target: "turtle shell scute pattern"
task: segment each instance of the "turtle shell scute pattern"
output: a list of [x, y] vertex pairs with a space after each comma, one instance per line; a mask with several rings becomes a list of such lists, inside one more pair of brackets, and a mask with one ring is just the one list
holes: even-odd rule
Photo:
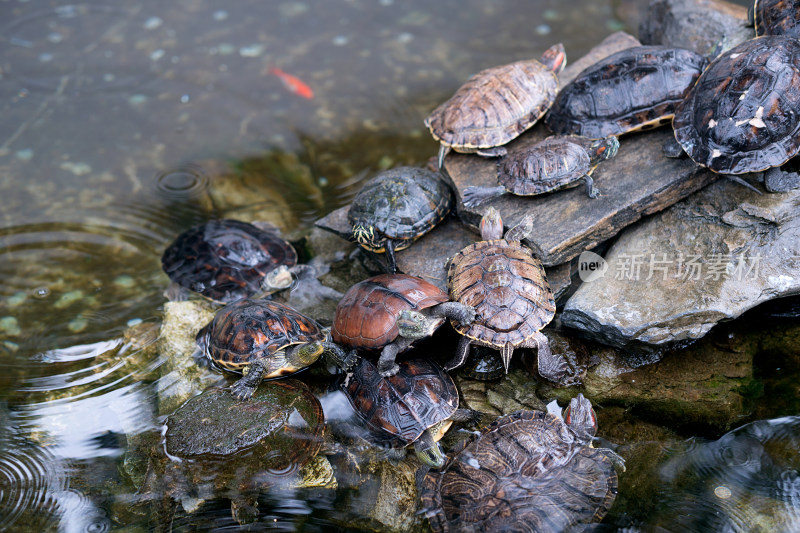
[[525, 60], [484, 70], [474, 75], [454, 93], [451, 98], [437, 107], [424, 121], [435, 139], [457, 151], [470, 151], [504, 145], [534, 125], [547, 111], [554, 101], [558, 88], [558, 80], [555, 73], [537, 60]]
[[336, 343], [348, 347], [378, 350], [395, 340], [399, 333], [396, 321], [402, 311], [407, 310], [424, 309], [449, 300], [447, 294], [436, 286], [420, 278], [403, 274], [382, 274], [354, 284], [345, 294], [337, 306], [331, 331], [332, 340]]
[[375, 444], [396, 448], [404, 447], [414, 442], [428, 428], [450, 418], [458, 407], [458, 393], [452, 378], [434, 362], [425, 360], [400, 361], [398, 374], [388, 377], [382, 377], [373, 363], [362, 358], [346, 377], [343, 388], [352, 406], [369, 430]]
[[325, 340], [325, 334], [319, 324], [288, 306], [275, 302], [258, 299], [242, 299], [227, 305], [218, 312], [205, 330], [201, 330], [200, 335], [206, 335], [206, 346], [207, 354], [214, 364], [226, 370], [241, 373], [243, 368], [259, 358], [266, 364], [265, 379], [291, 374], [301, 369], [290, 366], [280, 350], [291, 345]]
[[512, 153], [500, 160], [497, 165], [498, 183], [515, 195], [526, 196], [536, 195], [576, 185], [578, 180], [588, 172], [590, 167], [590, 157], [584, 148], [563, 138], [556, 138], [545, 139], [526, 150]]
[[747, 41], [729, 50], [715, 59], [698, 80], [682, 104], [678, 106], [673, 122], [675, 137], [690, 157], [699, 164], [719, 173], [736, 174], [761, 171], [771, 167], [782, 165], [800, 151], [800, 77], [800, 42], [788, 36], [764, 36]]
[[162, 256], [162, 268], [171, 280], [183, 287], [225, 303], [253, 295], [260, 291], [263, 277], [281, 265], [292, 267], [297, 263], [297, 254], [291, 245], [275, 233], [263, 230], [245, 222], [224, 219], [211, 221], [191, 228], [180, 235], [168, 246]]
[[666, 124], [674, 113], [676, 105], [682, 101], [707, 64], [707, 59], [689, 50], [662, 46], [638, 46], [615, 53], [587, 68], [561, 90], [545, 120], [548, 127], [554, 132], [560, 134], [577, 134], [592, 138], [601, 138]]
[[539, 331], [552, 320], [555, 313], [554, 299], [542, 265], [525, 246], [517, 242], [500, 240], [480, 241], [466, 247], [453, 257], [448, 270], [448, 282], [451, 299], [476, 308], [476, 319], [470, 326], [450, 322], [458, 332], [470, 338], [499, 349], [509, 343], [518, 346]]
[[395, 249], [402, 249], [440, 223], [451, 211], [455, 201], [453, 192], [439, 175], [426, 169], [413, 167], [399, 167], [381, 173], [364, 185], [354, 199], [348, 212], [348, 220], [351, 225], [358, 223], [366, 223], [372, 226], [380, 233], [393, 240], [406, 241], [396, 244]]
[[796, 38], [800, 37], [800, 9], [795, 0], [755, 0], [754, 18], [756, 36], [769, 35], [786, 35]]
[[602, 451], [580, 444], [562, 421], [553, 415], [538, 411], [519, 411], [499, 418], [479, 433], [456, 446], [441, 470], [428, 472], [422, 484], [421, 501], [434, 532], [469, 531], [509, 531], [545, 533], [571, 530], [576, 526], [600, 522], [615, 500], [618, 488], [618, 479], [613, 463]]

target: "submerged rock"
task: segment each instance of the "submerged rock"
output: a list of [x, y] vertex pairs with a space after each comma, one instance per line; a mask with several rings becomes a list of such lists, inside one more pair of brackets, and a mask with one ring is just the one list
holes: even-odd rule
[[582, 284], [568, 301], [561, 316], [563, 325], [581, 330], [586, 336], [614, 346], [663, 346], [673, 342], [699, 339], [720, 321], [737, 317], [747, 310], [767, 300], [800, 293], [800, 191], [760, 195], [728, 180], [722, 180], [668, 210], [623, 233], [610, 249], [605, 258], [609, 268], [601, 278]]

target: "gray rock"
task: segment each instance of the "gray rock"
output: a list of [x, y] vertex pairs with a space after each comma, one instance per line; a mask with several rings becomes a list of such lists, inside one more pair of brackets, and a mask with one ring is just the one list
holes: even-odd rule
[[720, 180], [697, 194], [622, 234], [605, 258], [609, 267], [601, 279], [582, 284], [568, 301], [561, 316], [562, 324], [582, 331], [587, 336], [614, 346], [662, 346], [672, 342], [699, 339], [720, 321], [737, 317], [750, 308], [771, 299], [800, 293], [800, 191], [759, 195], [729, 180]]

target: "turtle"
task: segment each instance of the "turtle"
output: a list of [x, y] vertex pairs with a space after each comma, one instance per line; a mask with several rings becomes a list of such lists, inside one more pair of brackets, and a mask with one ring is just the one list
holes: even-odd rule
[[455, 421], [475, 421], [480, 413], [467, 409], [459, 409], [458, 391], [452, 379], [439, 365], [428, 359], [417, 359], [401, 362], [397, 373], [388, 377], [382, 376], [375, 365], [364, 357], [356, 357], [351, 365], [339, 363], [340, 367], [347, 372], [340, 386], [359, 418], [369, 430], [371, 442], [380, 446], [392, 448], [404, 448], [412, 443], [420, 463], [437, 469], [444, 464], [445, 457], [437, 442]]
[[800, 86], [800, 42], [790, 36], [768, 35], [743, 42], [717, 57], [702, 74], [684, 100], [677, 106], [673, 122], [674, 138], [692, 160], [714, 172], [731, 176], [766, 170], [765, 179], [769, 183], [783, 171], [779, 167], [795, 156], [800, 150]]
[[394, 252], [406, 248], [445, 219], [452, 209], [455, 201], [453, 191], [440, 175], [425, 168], [409, 167], [398, 167], [380, 173], [366, 183], [352, 201], [347, 216], [349, 223], [352, 227], [353, 238], [362, 248], [375, 253], [387, 253], [387, 271], [392, 274], [397, 270]]
[[558, 90], [558, 75], [566, 65], [566, 54], [563, 45], [559, 43], [547, 49], [539, 60], [531, 59], [485, 69], [472, 76], [456, 91], [452, 97], [434, 109], [424, 122], [434, 139], [440, 142], [438, 161], [439, 168], [443, 168], [445, 156], [451, 149], [463, 153], [476, 153], [481, 156], [492, 157], [506, 154], [504, 145], [531, 127], [545, 114], [552, 104]]
[[456, 302], [451, 302], [442, 289], [418, 277], [404, 274], [382, 274], [354, 284], [338, 303], [331, 329], [332, 341], [350, 349], [381, 350], [381, 355], [378, 362], [379, 373], [386, 377], [397, 373], [399, 368], [395, 361], [396, 355], [405, 350], [416, 340], [430, 335], [448, 318], [459, 324], [466, 325], [475, 319], [475, 308]]
[[796, 38], [800, 37], [800, 2], [793, 0], [755, 0], [748, 10], [749, 23], [755, 27], [756, 36], [769, 35], [785, 35]]
[[213, 300], [228, 303], [244, 297], [253, 296], [263, 291], [268, 292], [288, 288], [292, 281], [289, 269], [297, 264], [297, 254], [292, 245], [280, 237], [278, 228], [266, 223], [252, 224], [234, 219], [222, 219], [209, 221], [193, 227], [180, 234], [165, 250], [162, 256], [162, 268], [172, 281], [182, 287], [201, 294]]
[[470, 355], [466, 363], [461, 367], [460, 371], [463, 377], [480, 381], [490, 381], [502, 378], [507, 373], [502, 360], [496, 350], [491, 349], [478, 346], [480, 347], [473, 347], [470, 351]]
[[562, 88], [545, 118], [546, 125], [556, 134], [572, 134], [595, 138], [620, 135], [639, 130], [645, 130], [669, 124], [676, 106], [685, 96], [708, 63], [707, 58], [692, 51], [680, 48], [657, 45], [632, 47], [615, 53], [583, 70], [575, 79]]
[[514, 152], [502, 158], [497, 165], [498, 187], [483, 187], [471, 186], [464, 189], [462, 201], [466, 207], [473, 207], [487, 200], [501, 195], [507, 192], [521, 196], [532, 196], [576, 186], [581, 179], [585, 181], [587, 195], [591, 198], [596, 198], [599, 193], [595, 187], [591, 175], [598, 164], [615, 156], [619, 146], [619, 140], [614, 136], [594, 140], [579, 136], [550, 136], [522, 151]]
[[540, 330], [551, 321], [555, 313], [554, 298], [542, 264], [521, 241], [532, 230], [532, 219], [528, 216], [502, 236], [503, 222], [498, 212], [491, 206], [481, 219], [481, 241], [466, 246], [453, 257], [448, 268], [448, 286], [451, 299], [476, 309], [475, 321], [467, 325], [450, 322], [461, 336], [455, 355], [444, 367], [449, 371], [465, 363], [471, 344], [491, 347], [499, 351], [507, 373], [513, 351], [517, 348], [537, 348], [539, 373], [549, 380], [558, 381], [566, 375], [566, 359], [551, 352], [548, 339]]
[[570, 403], [562, 419], [555, 415], [539, 411], [519, 411], [500, 417], [476, 435], [461, 442], [448, 457], [443, 469], [427, 472], [421, 484], [422, 509], [435, 533], [455, 531], [505, 531], [545, 533], [567, 531], [583, 531], [586, 525], [599, 522], [612, 506], [618, 491], [618, 469], [624, 471], [624, 460], [610, 449], [590, 447], [596, 428], [596, 418], [590, 402], [579, 393]]
[[211, 321], [197, 333], [198, 351], [206, 356], [215, 367], [245, 375], [231, 386], [231, 394], [240, 400], [246, 400], [252, 396], [262, 379], [275, 378], [292, 374], [314, 363], [322, 354], [331, 352], [341, 359], [348, 358], [340, 347], [329, 341], [329, 332], [315, 321], [287, 305], [263, 299], [244, 298], [228, 304], [217, 312]]

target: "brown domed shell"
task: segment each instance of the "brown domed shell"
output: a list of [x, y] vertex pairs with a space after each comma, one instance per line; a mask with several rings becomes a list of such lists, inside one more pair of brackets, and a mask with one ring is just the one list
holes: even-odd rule
[[499, 161], [497, 167], [499, 184], [515, 195], [526, 196], [536, 195], [576, 185], [578, 179], [582, 178], [590, 169], [590, 158], [585, 148], [575, 142], [570, 142], [570, 137], [553, 136], [536, 143], [527, 150], [514, 152]]
[[447, 294], [436, 286], [420, 278], [403, 274], [383, 274], [362, 281], [352, 286], [345, 294], [337, 306], [331, 331], [332, 341], [346, 347], [379, 350], [396, 339], [399, 333], [396, 321], [402, 311], [407, 310], [422, 309], [448, 301]]

